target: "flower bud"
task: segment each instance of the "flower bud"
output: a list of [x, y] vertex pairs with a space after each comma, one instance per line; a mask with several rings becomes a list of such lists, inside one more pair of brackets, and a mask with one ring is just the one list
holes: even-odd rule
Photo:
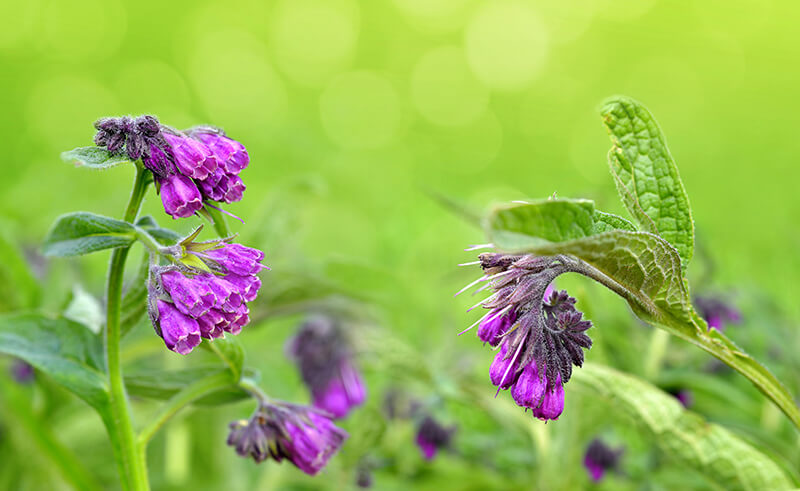
[[490, 367], [490, 378], [492, 383], [502, 389], [507, 389], [513, 385], [517, 378], [517, 374], [516, 360], [513, 360], [513, 357], [507, 357], [508, 351], [508, 342], [502, 344], [500, 351], [496, 355]]
[[157, 331], [164, 341], [168, 349], [184, 355], [188, 353], [200, 343], [200, 331], [199, 326], [196, 320], [182, 313], [171, 303], [158, 299], [157, 304], [158, 312]]
[[201, 196], [199, 191], [191, 179], [181, 174], [170, 174], [161, 183], [160, 192], [163, 205], [166, 212], [174, 218], [183, 218], [191, 216], [203, 207]]
[[539, 372], [535, 361], [533, 361], [525, 366], [511, 390], [512, 397], [519, 406], [533, 409], [539, 406], [545, 393], [547, 383], [547, 379]]
[[239, 142], [218, 133], [212, 133], [198, 132], [193, 134], [208, 147], [222, 165], [227, 173], [232, 174], [237, 174], [249, 165], [249, 156], [244, 146]]

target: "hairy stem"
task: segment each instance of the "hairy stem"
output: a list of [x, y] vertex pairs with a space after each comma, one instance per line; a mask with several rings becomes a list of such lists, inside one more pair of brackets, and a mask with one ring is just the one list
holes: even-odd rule
[[[106, 292], [107, 303], [106, 326], [106, 353], [110, 391], [110, 406], [112, 418], [107, 428], [111, 437], [120, 474], [123, 490], [149, 490], [149, 485], [145, 462], [138, 453], [133, 425], [130, 405], [126, 394], [122, 372], [120, 352], [120, 317], [122, 286], [125, 264], [130, 247], [122, 247], [113, 250], [110, 262]], [[131, 223], [136, 219], [149, 181], [147, 172], [142, 166], [137, 164], [134, 185], [123, 219]]]

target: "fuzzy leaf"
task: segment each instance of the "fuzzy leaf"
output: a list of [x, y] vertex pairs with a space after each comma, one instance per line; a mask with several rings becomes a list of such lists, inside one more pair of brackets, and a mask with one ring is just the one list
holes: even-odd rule
[[135, 238], [133, 226], [126, 222], [86, 212], [77, 212], [60, 216], [44, 241], [43, 250], [46, 255], [53, 256], [71, 256], [85, 254], [105, 249], [131, 245]]
[[606, 101], [601, 108], [601, 115], [610, 135], [613, 145], [609, 153], [609, 165], [623, 203], [644, 230], [661, 236], [677, 249], [685, 269], [692, 257], [694, 245], [694, 226], [689, 201], [675, 163], [667, 147], [665, 138], [655, 119], [645, 107], [636, 101], [627, 97], [617, 96]]
[[180, 234], [172, 230], [159, 227], [157, 223], [153, 217], [148, 215], [142, 217], [136, 221], [136, 226], [140, 227], [143, 229], [159, 243], [165, 246], [170, 246], [176, 244], [181, 238]]
[[61, 155], [62, 160], [73, 163], [77, 166], [100, 170], [107, 169], [121, 164], [132, 163], [125, 155], [114, 155], [104, 148], [93, 146], [88, 147], [79, 147], [69, 151], [63, 152]]
[[[133, 373], [125, 377], [126, 388], [130, 394], [134, 396], [160, 400], [167, 400], [194, 382], [222, 373], [228, 372], [227, 368], [211, 367], [198, 367], [173, 371], [165, 371], [161, 370], [137, 373]], [[210, 394], [197, 400], [194, 404], [209, 406], [231, 403], [251, 397], [246, 391], [236, 386], [232, 377], [230, 387]]]
[[108, 415], [109, 398], [103, 350], [102, 339], [91, 332], [82, 324], [63, 318], [50, 318], [37, 314], [17, 314], [0, 317], [0, 352], [17, 357], [27, 362], [46, 374], [95, 408], [103, 415]]
[[515, 204], [498, 208], [492, 214], [488, 223], [489, 233], [493, 243], [512, 244], [523, 244], [527, 247], [580, 238], [593, 234], [594, 228], [594, 202], [586, 200], [554, 199], [522, 204]]
[[576, 370], [571, 380], [581, 389], [593, 395], [607, 400], [611, 408], [624, 414], [634, 423], [651, 436], [650, 440], [656, 443], [663, 452], [687, 467], [693, 468], [723, 489], [770, 490], [794, 489], [795, 485], [774, 461], [727, 429], [704, 420], [696, 414], [688, 411], [672, 396], [640, 379], [598, 364], [587, 364], [580, 370]]

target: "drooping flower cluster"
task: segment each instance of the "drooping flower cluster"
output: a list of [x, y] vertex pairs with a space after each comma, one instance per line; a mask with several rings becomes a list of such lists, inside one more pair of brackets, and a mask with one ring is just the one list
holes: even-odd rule
[[250, 321], [247, 303], [255, 299], [262, 282], [257, 275], [265, 267], [261, 263], [264, 257], [263, 251], [222, 240], [200, 243], [190, 242], [196, 233], [174, 247], [166, 249], [166, 253], [178, 258], [177, 265], [152, 267], [149, 285], [149, 312], [157, 333], [162, 337], [168, 349], [185, 355], [199, 344], [202, 338], [211, 339], [221, 337], [225, 332], [235, 335]]
[[591, 347], [592, 341], [584, 332], [592, 326], [575, 307], [576, 300], [563, 291], [548, 291], [552, 282], [561, 274], [575, 270], [575, 260], [565, 256], [551, 257], [487, 253], [479, 255], [479, 262], [485, 275], [475, 283], [482, 281], [495, 292], [480, 304], [490, 312], [472, 326], [479, 324], [478, 335], [483, 341], [499, 349], [490, 368], [490, 380], [500, 390], [509, 389], [517, 405], [531, 410], [534, 416], [543, 420], [556, 420], [564, 409], [564, 385], [571, 377], [573, 365], [582, 366], [584, 359], [584, 350]]
[[231, 423], [227, 444], [234, 447], [241, 457], [252, 457], [255, 462], [261, 462], [269, 458], [279, 462], [285, 459], [291, 462], [302, 471], [310, 475], [316, 475], [340, 448], [348, 436], [346, 432], [334, 425], [328, 417], [310, 408], [283, 403], [260, 403], [256, 411], [249, 420], [242, 420]]
[[361, 376], [355, 365], [351, 346], [340, 325], [331, 318], [323, 316], [315, 316], [304, 322], [287, 346], [288, 354], [296, 361], [303, 380], [310, 390], [314, 406], [330, 413], [336, 418], [344, 418], [352, 408], [363, 403], [366, 396], [366, 390]]
[[741, 313], [734, 306], [723, 300], [717, 297], [711, 296], [696, 296], [694, 299], [694, 304], [697, 308], [699, 313], [707, 322], [709, 329], [716, 329], [723, 332], [728, 323], [737, 323], [741, 321]]
[[594, 482], [599, 482], [604, 476], [607, 471], [616, 470], [619, 464], [620, 459], [625, 450], [621, 448], [617, 449], [613, 449], [599, 439], [594, 439], [588, 446], [585, 454], [583, 463], [589, 475]]
[[449, 448], [456, 430], [456, 426], [447, 427], [443, 426], [430, 416], [427, 416], [421, 420], [417, 432], [416, 443], [425, 459], [430, 461], [435, 457], [439, 450]]
[[33, 366], [21, 359], [15, 359], [10, 366], [10, 373], [15, 382], [22, 384], [30, 384], [35, 378], [35, 371]]
[[201, 126], [179, 131], [160, 124], [157, 118], [147, 115], [133, 119], [129, 117], [101, 119], [94, 124], [98, 131], [95, 137], [95, 144], [105, 147], [113, 154], [124, 154], [132, 160], [142, 159], [144, 166], [153, 173], [166, 212], [174, 218], [190, 217], [211, 201], [229, 203], [241, 200], [245, 186], [238, 174], [249, 164], [249, 155], [241, 143], [227, 137], [221, 129], [207, 126]]

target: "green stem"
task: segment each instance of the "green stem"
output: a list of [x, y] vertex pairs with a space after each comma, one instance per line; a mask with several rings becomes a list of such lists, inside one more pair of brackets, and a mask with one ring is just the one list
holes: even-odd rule
[[655, 382], [660, 372], [669, 341], [670, 334], [666, 330], [660, 329], [655, 329], [652, 333], [650, 342], [645, 360], [644, 371], [645, 377]]
[[235, 386], [235, 382], [232, 379], [232, 375], [229, 371], [225, 371], [197, 381], [187, 386], [167, 401], [153, 421], [140, 431], [138, 438], [139, 449], [142, 454], [146, 451], [146, 447], [148, 443], [164, 424], [181, 409], [196, 400], [212, 392], [228, 387]]
[[213, 225], [219, 237], [224, 238], [229, 237], [231, 233], [224, 216], [219, 210], [210, 207], [206, 207], [206, 210], [213, 221]]
[[[130, 247], [115, 248], [111, 255], [106, 292], [107, 304], [106, 329], [106, 351], [109, 379], [111, 420], [107, 427], [114, 446], [115, 455], [121, 476], [122, 486], [124, 490], [149, 490], [149, 485], [145, 461], [138, 455], [130, 405], [125, 390], [121, 364], [120, 347], [121, 332], [120, 325], [121, 296], [125, 264]], [[147, 172], [141, 165], [137, 164], [134, 185], [123, 219], [131, 223], [136, 219], [149, 182]]]

